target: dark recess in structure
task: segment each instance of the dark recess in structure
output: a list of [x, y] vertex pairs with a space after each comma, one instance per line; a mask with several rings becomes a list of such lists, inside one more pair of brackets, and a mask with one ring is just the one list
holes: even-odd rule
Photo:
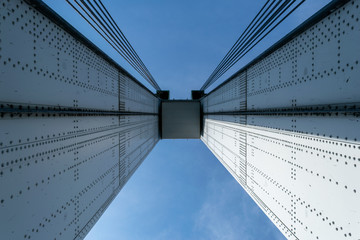
[[162, 100], [169, 100], [170, 93], [169, 95], [169, 90], [158, 90], [156, 94], [156, 96]]
[[192, 90], [191, 92], [192, 100], [198, 100], [200, 99], [205, 95], [203, 90]]

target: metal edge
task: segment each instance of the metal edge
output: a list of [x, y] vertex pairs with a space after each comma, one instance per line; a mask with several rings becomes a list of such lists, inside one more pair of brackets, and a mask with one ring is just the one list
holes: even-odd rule
[[156, 97], [154, 93], [149, 90], [149, 89], [133, 76], [117, 63], [110, 57], [93, 43], [76, 29], [68, 22], [53, 10], [46, 4], [40, 0], [23, 0], [29, 5], [37, 10], [61, 28], [94, 52], [100, 56], [105, 60], [117, 68], [121, 72], [126, 75], [130, 78], [136, 83]]

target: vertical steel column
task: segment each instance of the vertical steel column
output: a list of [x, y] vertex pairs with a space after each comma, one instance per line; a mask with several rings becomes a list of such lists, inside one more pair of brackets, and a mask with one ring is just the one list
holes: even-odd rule
[[0, 225], [1, 239], [82, 239], [92, 227], [147, 155], [159, 140], [158, 119], [158, 98], [57, 15], [39, 1], [31, 1], [36, 5], [29, 5], [22, 0], [0, 1], [0, 61]]
[[[360, 80], [359, 76], [360, 46], [357, 42], [360, 38], [359, 8], [360, 0], [351, 1], [334, 1], [306, 22], [202, 99], [204, 114], [204, 128], [202, 140], [280, 230], [289, 239], [360, 239], [360, 210], [358, 206], [360, 199], [360, 170], [359, 166], [360, 156], [360, 117]], [[241, 77], [246, 80], [246, 91], [240, 91], [242, 84]], [[243, 102], [246, 107], [239, 107]]]

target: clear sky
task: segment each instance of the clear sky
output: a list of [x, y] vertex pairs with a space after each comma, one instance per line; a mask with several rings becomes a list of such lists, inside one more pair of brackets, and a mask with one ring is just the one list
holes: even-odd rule
[[[272, 223], [200, 140], [161, 140], [128, 182], [86, 238], [86, 240], [151, 239], [157, 240], [196, 239], [244, 239], [285, 239]], [[191, 89], [199, 89], [207, 78], [265, 2], [265, 0], [250, 1], [240, 0], [123, 0], [119, 1], [102, 0], [162, 89], [169, 89], [171, 98], [190, 98]], [[302, 22], [326, 4], [330, 0], [308, 0], [288, 19], [273, 32], [246, 57], [237, 64], [212, 87], [221, 82]], [[94, 31], [63, 1], [46, 0], [45, 2], [106, 53], [147, 86], [150, 86]]]

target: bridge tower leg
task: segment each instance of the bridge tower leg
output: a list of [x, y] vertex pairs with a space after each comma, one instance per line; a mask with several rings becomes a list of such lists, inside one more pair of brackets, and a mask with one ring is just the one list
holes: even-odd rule
[[204, 113], [202, 140], [257, 204], [288, 239], [360, 239], [360, 209], [358, 205], [360, 201], [360, 117], [360, 64], [360, 44], [359, 1], [350, 1], [344, 5], [330, 4], [316, 15], [214, 90], [201, 100]]
[[130, 177], [159, 140], [158, 115], [159, 99], [122, 68], [113, 61], [57, 15], [39, 1], [32, 1], [36, 5], [30, 5], [21, 0], [1, 1], [0, 6], [0, 57], [0, 190], [0, 225], [1, 239], [83, 239]]

